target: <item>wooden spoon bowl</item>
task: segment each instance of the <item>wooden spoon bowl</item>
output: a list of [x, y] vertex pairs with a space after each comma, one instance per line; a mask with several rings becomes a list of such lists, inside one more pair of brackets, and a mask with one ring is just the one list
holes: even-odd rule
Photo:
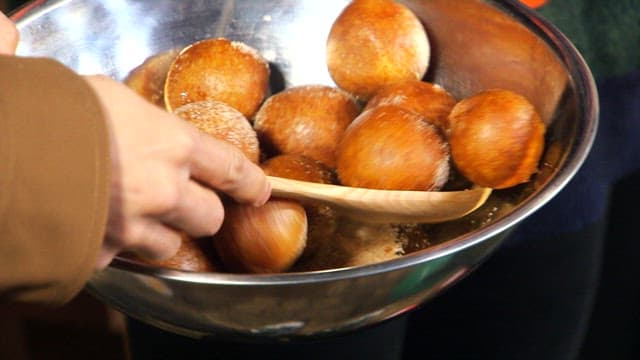
[[331, 206], [343, 215], [362, 221], [376, 223], [438, 223], [460, 218], [472, 212], [485, 203], [493, 189], [481, 187], [458, 191], [422, 191], [380, 190], [314, 183], [269, 176], [273, 196], [281, 197], [326, 204]]

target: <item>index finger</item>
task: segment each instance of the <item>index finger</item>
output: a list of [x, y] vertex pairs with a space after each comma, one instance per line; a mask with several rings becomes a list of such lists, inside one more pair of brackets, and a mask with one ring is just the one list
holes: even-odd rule
[[196, 145], [191, 163], [191, 174], [194, 179], [206, 185], [223, 192], [239, 202], [253, 204], [257, 206], [264, 204], [271, 195], [271, 187], [262, 169], [247, 158], [240, 149], [224, 141], [216, 139], [199, 131], [194, 128]]

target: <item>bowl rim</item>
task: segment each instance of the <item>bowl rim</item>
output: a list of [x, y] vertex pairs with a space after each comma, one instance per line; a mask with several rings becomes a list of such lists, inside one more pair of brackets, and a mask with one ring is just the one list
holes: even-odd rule
[[[488, 225], [439, 244], [393, 259], [368, 265], [302, 272], [289, 272], [273, 274], [248, 274], [201, 272], [194, 272], [157, 267], [120, 257], [114, 259], [109, 268], [152, 276], [157, 278], [183, 282], [218, 285], [263, 286], [322, 282], [366, 276], [394, 271], [448, 255], [478, 244], [509, 229], [536, 211], [562, 190], [577, 172], [587, 157], [595, 138], [598, 123], [599, 107], [596, 83], [586, 62], [575, 46], [559, 29], [536, 12], [515, 0], [484, 0], [489, 4], [511, 17], [518, 19], [521, 24], [541, 38], [558, 58], [568, 71], [569, 79], [576, 90], [577, 102], [585, 106], [577, 108], [576, 117], [584, 119], [576, 131], [577, 135], [563, 161], [563, 166], [556, 170], [556, 174], [509, 213]], [[69, 0], [34, 0], [15, 10], [10, 17], [20, 29], [36, 17], [66, 3]]]

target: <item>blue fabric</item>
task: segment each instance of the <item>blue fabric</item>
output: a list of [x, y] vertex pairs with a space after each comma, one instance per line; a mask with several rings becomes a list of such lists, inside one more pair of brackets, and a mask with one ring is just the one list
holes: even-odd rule
[[566, 187], [553, 199], [530, 217], [523, 221], [504, 246], [509, 246], [515, 243], [580, 230], [602, 218], [606, 212], [608, 195], [612, 186], [624, 176], [640, 169], [640, 71], [635, 71], [629, 75], [616, 77], [601, 81], [598, 85], [600, 100], [600, 119], [596, 139], [589, 155], [582, 167]]

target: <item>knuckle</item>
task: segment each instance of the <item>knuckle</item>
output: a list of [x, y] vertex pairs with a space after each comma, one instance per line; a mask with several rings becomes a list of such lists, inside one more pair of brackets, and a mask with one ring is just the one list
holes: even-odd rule
[[152, 208], [151, 213], [158, 214], [169, 214], [173, 212], [177, 209], [179, 203], [180, 195], [179, 187], [174, 181], [164, 186], [159, 187], [159, 191], [151, 193], [151, 206]]
[[227, 167], [224, 174], [224, 187], [227, 189], [232, 191], [237, 189], [246, 173], [249, 162], [242, 152], [234, 147], [231, 147], [227, 154], [228, 158]]
[[177, 131], [172, 133], [173, 148], [172, 152], [176, 158], [177, 162], [181, 164], [186, 163], [192, 158], [197, 150], [197, 143], [195, 138], [191, 135], [189, 131]]

